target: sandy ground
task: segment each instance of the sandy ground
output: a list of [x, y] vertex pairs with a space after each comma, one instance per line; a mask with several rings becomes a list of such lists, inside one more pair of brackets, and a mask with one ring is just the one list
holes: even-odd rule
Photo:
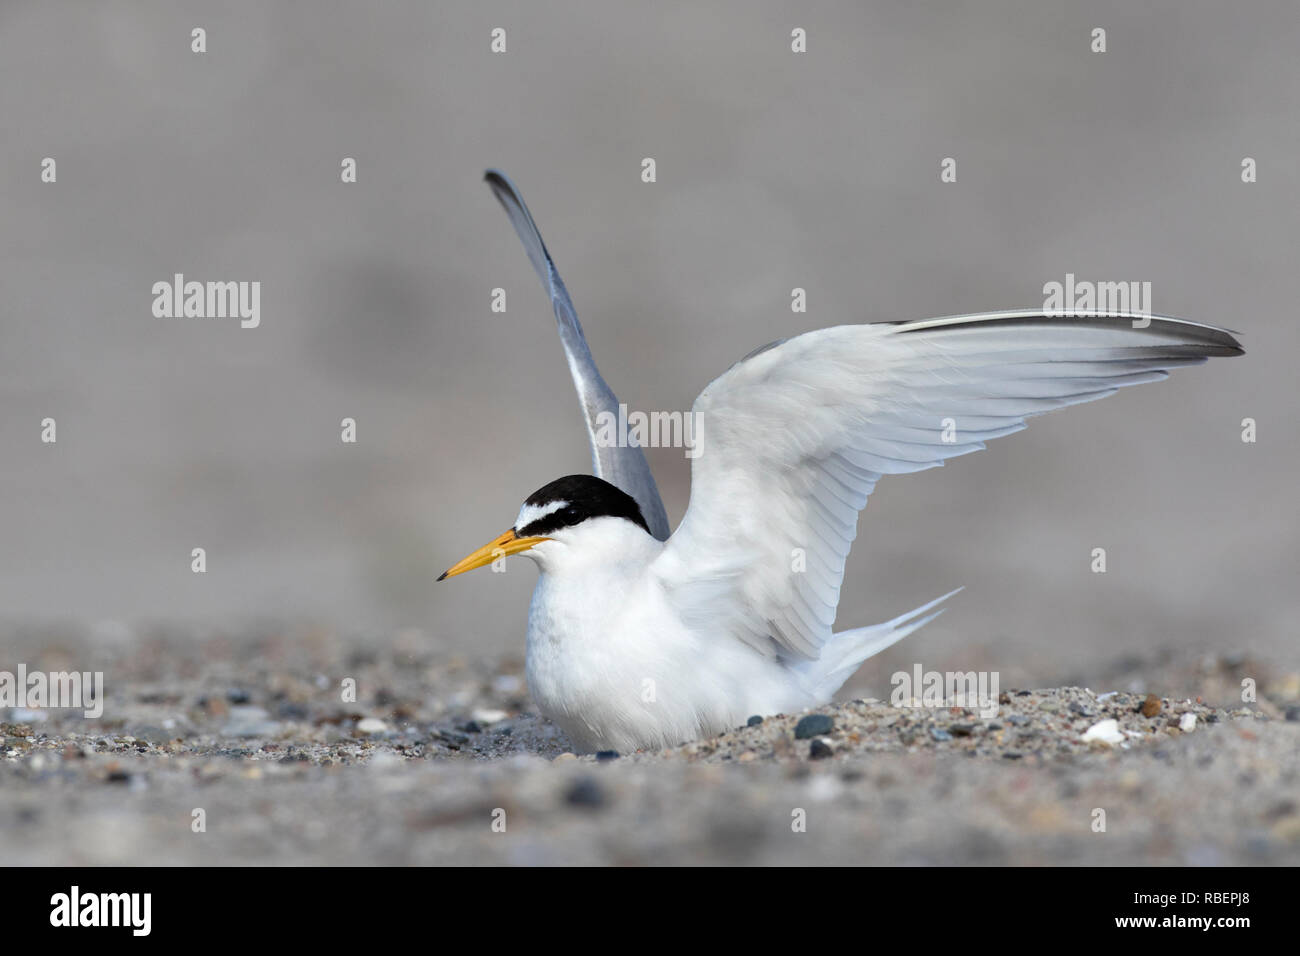
[[[1221, 864], [1300, 864], [1300, 675], [1256, 661], [1154, 655], [1099, 666], [1094, 687], [1003, 688], [997, 715], [989, 720], [961, 708], [902, 708], [866, 697], [821, 708], [830, 729], [797, 715], [779, 716], [673, 750], [606, 757], [574, 757], [560, 731], [530, 713], [520, 659], [472, 660], [428, 652], [415, 635], [403, 634], [365, 646], [327, 634], [304, 632], [272, 636], [99, 636], [93, 651], [82, 640], [35, 634], [13, 641], [30, 671], [85, 667], [89, 655], [106, 674], [104, 717], [90, 721], [75, 711], [0, 709], [0, 864]], [[1115, 719], [1122, 743], [1083, 742], [1083, 733], [1105, 719]], [[1241, 676], [1258, 680], [1259, 700], [1241, 703]], [[356, 679], [357, 701], [344, 704], [339, 688], [343, 678]]]

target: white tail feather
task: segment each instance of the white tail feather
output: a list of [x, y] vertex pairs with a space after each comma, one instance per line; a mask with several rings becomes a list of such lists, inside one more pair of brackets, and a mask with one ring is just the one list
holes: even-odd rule
[[824, 649], [820, 659], [804, 665], [813, 685], [814, 691], [821, 699], [828, 699], [847, 681], [863, 662], [911, 634], [942, 614], [945, 609], [928, 612], [963, 589], [959, 588], [886, 622], [836, 633]]

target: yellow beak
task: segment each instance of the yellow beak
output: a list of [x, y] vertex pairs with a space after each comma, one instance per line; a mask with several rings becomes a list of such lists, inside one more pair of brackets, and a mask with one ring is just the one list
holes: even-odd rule
[[444, 572], [437, 580], [440, 581], [486, 565], [500, 558], [528, 550], [540, 542], [552, 539], [544, 537], [517, 537], [513, 529], [507, 531], [492, 541], [473, 552]]

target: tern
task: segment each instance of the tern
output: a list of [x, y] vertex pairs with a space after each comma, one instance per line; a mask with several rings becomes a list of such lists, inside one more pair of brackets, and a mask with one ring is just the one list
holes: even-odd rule
[[845, 566], [860, 512], [881, 477], [929, 469], [1023, 428], [1030, 416], [1112, 395], [1120, 388], [1165, 379], [1170, 369], [1244, 353], [1228, 330], [1184, 320], [1138, 314], [1014, 311], [901, 322], [846, 325], [811, 331], [758, 348], [710, 383], [692, 405], [702, 427], [693, 461], [688, 509], [673, 533], [644, 455], [630, 435], [598, 439], [597, 416], [617, 418], [618, 400], [597, 369], [568, 292], [518, 190], [503, 173], [489, 169], [485, 178], [508, 214], [549, 294], [591, 442], [593, 474], [556, 479], [526, 498], [510, 529], [447, 570], [438, 581], [519, 553], [533, 559], [540, 572], [529, 610], [526, 657], [528, 687], [541, 713], [563, 729], [580, 752], [660, 749], [732, 729], [753, 715], [796, 712], [826, 702], [864, 661], [936, 618], [948, 594], [881, 624], [833, 632]]

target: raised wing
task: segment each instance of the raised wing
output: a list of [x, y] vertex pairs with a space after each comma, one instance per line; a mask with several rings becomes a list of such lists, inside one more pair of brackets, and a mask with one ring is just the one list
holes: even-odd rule
[[944, 318], [909, 323], [844, 326], [809, 332], [753, 354], [710, 383], [693, 405], [701, 420], [688, 511], [653, 567], [684, 614], [731, 629], [733, 636], [769, 655], [814, 660], [831, 636], [845, 564], [861, 509], [880, 477], [937, 467], [949, 458], [982, 449], [986, 440], [1021, 430], [1029, 416], [1112, 395], [1119, 387], [1162, 380], [1173, 367], [1203, 363], [1209, 356], [1241, 354], [1243, 350], [1228, 331], [1176, 319], [1134, 316], [1053, 317], [1030, 311]]
[[[519, 192], [504, 174], [496, 170], [487, 170], [485, 179], [508, 214], [538, 275], [551, 298], [559, 332], [575, 387], [584, 413], [591, 448], [594, 474], [612, 483], [636, 499], [655, 537], [665, 541], [670, 533], [666, 513], [655, 482], [642, 450], [633, 443], [622, 418], [618, 415], [619, 401], [598, 371], [565, 285]], [[622, 422], [622, 441], [610, 448], [597, 441], [597, 415], [609, 413], [615, 423]]]

